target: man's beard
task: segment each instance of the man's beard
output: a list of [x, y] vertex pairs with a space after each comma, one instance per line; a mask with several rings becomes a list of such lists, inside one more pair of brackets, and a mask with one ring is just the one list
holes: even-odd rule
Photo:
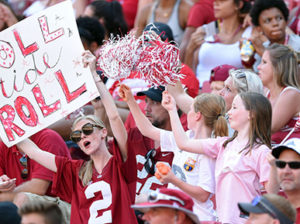
[[159, 128], [164, 129], [166, 122], [165, 120], [161, 120], [161, 121], [156, 119], [154, 121], [153, 119], [152, 125], [155, 127]]

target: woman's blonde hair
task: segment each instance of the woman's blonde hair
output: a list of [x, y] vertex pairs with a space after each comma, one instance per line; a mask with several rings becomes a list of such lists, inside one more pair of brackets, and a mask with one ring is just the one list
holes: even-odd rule
[[228, 128], [227, 123], [225, 118], [226, 104], [224, 100], [221, 96], [213, 94], [207, 93], [201, 93], [203, 94], [197, 96], [194, 100], [194, 108], [195, 112], [200, 112], [203, 116], [205, 125], [213, 129], [214, 135], [217, 136], [227, 136], [228, 134]]
[[269, 54], [273, 69], [273, 73], [277, 83], [280, 87], [292, 86], [296, 88], [300, 89], [300, 81], [299, 77], [300, 77], [298, 69], [298, 57], [296, 52], [287, 46], [282, 45], [280, 44], [274, 43], [265, 50], [269, 52]]
[[[83, 186], [85, 186], [90, 182], [92, 178], [93, 170], [94, 165], [93, 160], [90, 160], [86, 162], [80, 167], [79, 173], [79, 177], [82, 182]], [[82, 120], [88, 120], [92, 122], [92, 124], [96, 124], [103, 128], [105, 128], [105, 126], [104, 124], [97, 116], [93, 115], [85, 115], [87, 116], [82, 116], [78, 118], [73, 122], [72, 129], [73, 130], [78, 122]]]
[[263, 85], [261, 80], [257, 74], [250, 70], [244, 69], [239, 69], [233, 70], [233, 69], [229, 71], [229, 75], [232, 79], [233, 83], [233, 85], [237, 90], [238, 93], [247, 92], [254, 92], [262, 94], [264, 93], [263, 90]]

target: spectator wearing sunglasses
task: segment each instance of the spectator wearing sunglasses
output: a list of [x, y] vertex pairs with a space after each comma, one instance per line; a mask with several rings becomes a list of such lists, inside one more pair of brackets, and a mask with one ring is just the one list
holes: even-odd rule
[[[255, 72], [245, 69], [231, 69], [228, 71], [229, 75], [224, 83], [224, 87], [219, 91], [219, 95], [223, 97], [226, 103], [226, 112], [228, 112], [232, 106], [233, 98], [240, 93], [253, 92], [263, 94], [263, 86], [262, 82]], [[168, 91], [175, 99], [177, 105], [183, 112], [187, 114], [190, 109], [194, 99], [192, 97], [185, 93], [179, 81], [175, 86], [168, 85]], [[233, 136], [234, 130], [230, 126], [228, 120], [228, 114], [224, 117], [226, 117], [228, 125], [228, 130], [229, 136]]]
[[248, 218], [246, 224], [293, 224], [296, 219], [296, 211], [289, 201], [281, 196], [274, 194], [266, 194], [262, 196], [258, 196], [253, 199], [251, 203], [238, 203], [238, 206], [242, 214], [241, 215]]
[[277, 146], [272, 150], [272, 154], [276, 160], [270, 160], [271, 167], [270, 178], [269, 178], [277, 189], [281, 188], [289, 201], [295, 207], [297, 211], [297, 224], [300, 223], [300, 138], [293, 138], [288, 140], [284, 143]]
[[[54, 173], [30, 158], [28, 156], [23, 150], [15, 145], [9, 148], [5, 146], [3, 142], [0, 142], [0, 201], [12, 201], [20, 207], [24, 202], [36, 200], [38, 198], [46, 200], [55, 201], [61, 206], [63, 211], [65, 211], [64, 216], [68, 219], [70, 212], [70, 205], [62, 200], [69, 202], [69, 198], [63, 198], [60, 200], [56, 199], [57, 195], [52, 192], [52, 181]], [[60, 135], [51, 129], [44, 129], [31, 136], [30, 139], [40, 148], [47, 152], [66, 158], [71, 158], [68, 148]]]
[[219, 219], [222, 223], [239, 224], [246, 222], [239, 217], [239, 211], [237, 205], [238, 201], [250, 201], [254, 196], [261, 195], [262, 185], [270, 192], [268, 181], [270, 166], [266, 158], [270, 151], [271, 146], [270, 141], [271, 111], [271, 106], [266, 97], [260, 94], [251, 92], [237, 94], [233, 100], [232, 107], [228, 113], [230, 126], [235, 130], [234, 135], [230, 137], [208, 138], [204, 139], [198, 138], [190, 139], [184, 132], [176, 114], [176, 103], [173, 97], [169, 93], [164, 93], [162, 104], [169, 112], [174, 138], [177, 145], [181, 150], [196, 153], [203, 154], [216, 160], [215, 172], [216, 190], [215, 188], [217, 215]]
[[90, 156], [91, 160], [87, 162], [82, 160], [72, 160], [54, 155], [43, 151], [31, 141], [27, 139], [17, 145], [28, 154], [28, 156], [54, 172], [53, 189], [59, 196], [68, 197], [71, 201], [71, 223], [123, 223], [125, 219], [127, 223], [133, 224], [137, 223], [135, 215], [130, 206], [134, 201], [135, 197], [136, 177], [136, 160], [132, 148], [127, 147], [127, 134], [126, 130], [111, 96], [101, 79], [96, 72], [96, 57], [87, 51], [83, 53], [83, 63], [84, 67], [90, 66], [93, 76], [107, 114], [115, 139], [112, 146], [112, 155], [108, 150], [106, 145], [107, 129], [104, 127], [103, 122], [93, 115], [88, 115], [77, 118], [74, 122], [72, 127], [71, 140], [78, 144], [82, 151]]
[[[172, 132], [156, 127], [148, 121], [147, 117], [142, 113], [134, 99], [130, 89], [123, 84], [120, 88], [120, 95], [127, 103], [139, 129], [144, 135], [160, 143], [161, 151], [164, 153], [173, 152], [174, 156], [172, 164], [172, 170], [165, 174], [156, 171], [160, 177], [160, 181], [164, 184], [168, 183], [168, 188], [179, 189], [183, 191], [193, 198], [194, 202], [194, 209], [200, 220], [215, 221], [215, 213], [213, 209], [213, 204], [210, 199], [215, 190], [214, 172], [215, 168], [215, 160], [203, 155], [183, 151], [177, 146]], [[195, 98], [191, 107], [191, 111], [187, 114], [188, 126], [190, 130], [185, 133], [191, 139], [207, 138], [211, 137], [213, 131], [216, 136], [227, 136], [228, 132], [225, 117], [225, 102], [221, 96], [204, 93]]]
[[193, 211], [193, 201], [188, 195], [183, 192], [179, 190], [173, 189], [160, 188], [148, 194], [147, 202], [132, 205], [132, 208], [141, 212], [145, 214], [141, 218], [150, 224], [166, 224], [164, 223], [173, 224], [200, 224], [199, 220], [197, 216]]

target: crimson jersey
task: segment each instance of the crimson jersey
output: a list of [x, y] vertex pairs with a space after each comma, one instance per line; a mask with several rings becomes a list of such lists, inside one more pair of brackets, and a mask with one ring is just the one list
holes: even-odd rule
[[[167, 187], [167, 185], [163, 185], [154, 175], [149, 174], [146, 170], [144, 166], [146, 161], [145, 156], [149, 150], [154, 149], [154, 142], [153, 140], [142, 135], [138, 128], [130, 128], [128, 131], [128, 138], [127, 143], [129, 148], [133, 149], [136, 156], [137, 168], [137, 180], [136, 193], [137, 195], [141, 194], [149, 193], [150, 190], [154, 190], [160, 187]], [[156, 154], [154, 158], [155, 161], [159, 161], [168, 163], [171, 167], [173, 158], [173, 152], [167, 152], [162, 153], [159, 147], [156, 150]]]
[[134, 212], [129, 206], [134, 203], [136, 180], [136, 162], [131, 148], [128, 148], [128, 158], [124, 163], [116, 143], [113, 146], [113, 154], [100, 175], [94, 168], [92, 179], [88, 185], [84, 187], [79, 177], [79, 170], [85, 161], [79, 160], [70, 160], [57, 156], [55, 159], [57, 167], [57, 172], [54, 176], [53, 185], [53, 191], [57, 193], [58, 196], [71, 198], [71, 224], [82, 224], [87, 223], [91, 224], [122, 223], [126, 220], [126, 223], [133, 224], [137, 223]]
[[[21, 184], [34, 178], [50, 181], [52, 180], [54, 173], [48, 169], [26, 156], [27, 157], [27, 161], [28, 177], [24, 179], [21, 178], [22, 171], [25, 167], [20, 163], [20, 160], [23, 155], [19, 152], [16, 146], [13, 146], [9, 148], [2, 142], [0, 142], [0, 176], [4, 174], [11, 178], [16, 178], [16, 184], [17, 186]], [[41, 149], [57, 155], [66, 157], [71, 159], [69, 151], [64, 141], [60, 135], [54, 131], [50, 129], [43, 129], [30, 137], [31, 140]], [[51, 193], [51, 184], [46, 193], [46, 195], [51, 196], [56, 196]]]

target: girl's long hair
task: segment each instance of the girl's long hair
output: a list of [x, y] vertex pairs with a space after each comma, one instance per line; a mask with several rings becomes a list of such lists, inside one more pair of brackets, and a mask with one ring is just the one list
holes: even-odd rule
[[[256, 93], [252, 92], [248, 92], [244, 93], [240, 93], [239, 95], [241, 98], [246, 109], [246, 110], [250, 111], [250, 124], [249, 137], [247, 145], [240, 151], [248, 150], [246, 154], [250, 153], [253, 148], [259, 145], [267, 145], [271, 150], [271, 132], [272, 112], [272, 108], [270, 103], [268, 99], [261, 94]], [[233, 141], [237, 136], [238, 132], [235, 131], [234, 135], [230, 138], [224, 142], [223, 147], [225, 148], [229, 142]]]

